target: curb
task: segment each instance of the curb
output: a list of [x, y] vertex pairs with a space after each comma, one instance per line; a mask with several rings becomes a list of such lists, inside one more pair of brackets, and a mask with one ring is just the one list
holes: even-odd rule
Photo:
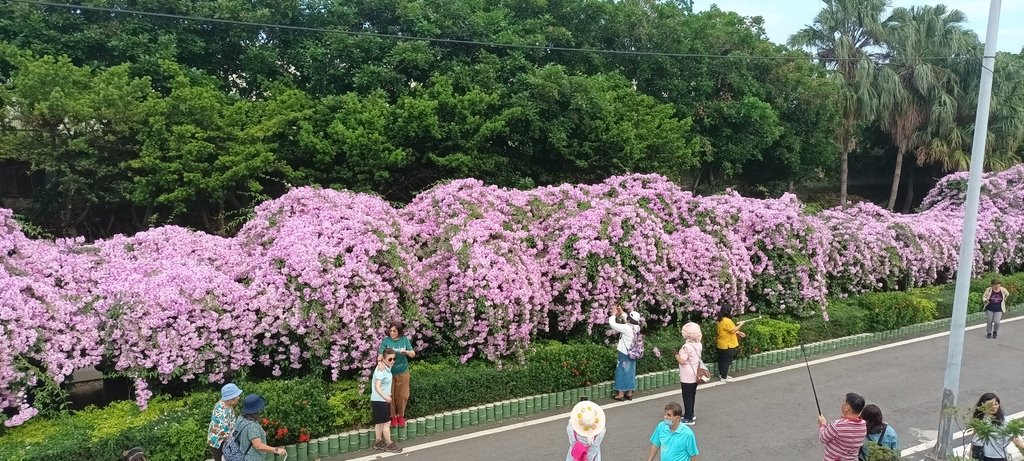
[[[493, 422], [527, 416], [562, 408], [572, 408], [582, 395], [594, 400], [611, 396], [613, 381], [606, 381], [582, 388], [518, 398], [476, 406], [460, 410], [450, 411], [408, 420], [407, 427], [391, 428], [392, 439], [399, 442]], [[323, 457], [340, 455], [370, 448], [374, 440], [374, 430], [370, 428], [351, 431], [311, 440], [308, 442], [285, 446], [288, 461], [316, 461]], [[947, 318], [875, 333], [866, 333], [804, 345], [807, 357], [825, 355], [836, 351], [949, 329], [951, 320]], [[731, 370], [744, 371], [804, 360], [798, 346], [784, 349], [764, 352], [733, 361]], [[637, 375], [637, 391], [649, 391], [678, 386], [678, 368]], [[967, 315], [967, 324], [985, 320], [985, 312]], [[1007, 314], [1024, 312], [1024, 304], [1007, 307]], [[282, 461], [286, 458], [264, 453], [264, 461]], [[717, 364], [706, 363], [714, 376], [717, 372]]]

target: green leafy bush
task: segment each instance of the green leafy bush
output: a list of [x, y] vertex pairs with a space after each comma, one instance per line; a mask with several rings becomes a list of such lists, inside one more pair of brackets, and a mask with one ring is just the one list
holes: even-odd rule
[[429, 366], [420, 368], [414, 364], [411, 370], [411, 396], [407, 412], [413, 416], [430, 414], [518, 397], [558, 391], [585, 386], [612, 378], [616, 361], [616, 352], [613, 346], [594, 344], [564, 344], [552, 342], [536, 344], [527, 352], [525, 363], [509, 365], [502, 369], [486, 363], [477, 362], [447, 367]]
[[866, 441], [868, 450], [868, 461], [900, 461], [901, 458], [899, 453], [888, 448], [880, 446], [876, 443], [867, 443]]
[[865, 331], [866, 313], [858, 304], [854, 299], [839, 300], [835, 299], [830, 300], [827, 308], [828, 316], [827, 322], [822, 315], [799, 319], [800, 327], [798, 331], [798, 340], [806, 343], [810, 343], [859, 334]]
[[748, 334], [746, 338], [740, 341], [741, 350], [739, 356], [744, 357], [763, 352], [788, 348], [798, 345], [798, 333], [801, 327], [798, 323], [772, 319], [764, 318], [743, 326], [742, 330]]
[[340, 381], [331, 384], [329, 396], [327, 400], [329, 411], [333, 418], [329, 425], [336, 428], [347, 428], [356, 427], [367, 422], [371, 421], [371, 412], [368, 403], [368, 397], [360, 388], [359, 384], [354, 381]]
[[[681, 325], [671, 325], [656, 329], [652, 329], [645, 333], [645, 356], [637, 363], [638, 374], [647, 373], [675, 368], [679, 365], [673, 356], [682, 346], [684, 342], [680, 331]], [[708, 360], [707, 352], [704, 360]]]
[[[326, 382], [313, 378], [302, 378], [289, 381], [287, 386], [282, 386], [280, 381], [266, 381], [259, 383], [244, 383], [245, 392], [260, 394], [267, 399], [267, 407], [261, 416], [265, 419], [263, 425], [268, 434], [268, 443], [272, 445], [282, 445], [295, 443], [301, 441], [308, 441], [312, 434], [325, 434], [334, 429], [330, 423], [338, 418], [332, 411], [332, 407], [328, 402], [328, 386]], [[210, 402], [211, 409], [216, 400]]]
[[920, 298], [906, 292], [886, 292], [884, 293], [870, 293], [860, 296], [856, 299], [861, 308], [865, 310], [865, 323], [866, 331], [876, 332], [895, 329], [913, 324], [925, 322], [932, 320], [936, 317], [936, 302]]

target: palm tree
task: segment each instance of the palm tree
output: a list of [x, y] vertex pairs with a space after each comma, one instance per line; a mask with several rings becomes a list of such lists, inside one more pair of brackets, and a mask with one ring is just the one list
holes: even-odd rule
[[[906, 154], [930, 147], [935, 139], [947, 134], [957, 137], [963, 137], [955, 134], [962, 95], [959, 79], [950, 62], [969, 57], [977, 50], [977, 36], [963, 28], [966, 18], [962, 11], [948, 9], [942, 5], [895, 9], [883, 23], [882, 43], [890, 50], [886, 61], [876, 72], [875, 85], [881, 92], [879, 103], [881, 125], [888, 132], [898, 151], [888, 206], [890, 210], [894, 209], [902, 172], [903, 161]], [[912, 198], [911, 181], [908, 185], [908, 198]], [[935, 130], [946, 130], [942, 134]]]
[[847, 200], [849, 161], [849, 154], [856, 145], [856, 132], [858, 123], [873, 118], [875, 110], [874, 102], [876, 98], [870, 79], [871, 72], [875, 65], [870, 52], [878, 43], [878, 35], [881, 28], [881, 16], [889, 4], [888, 0], [824, 0], [825, 6], [818, 14], [812, 23], [791, 36], [788, 41], [790, 46], [817, 50], [816, 56], [820, 63], [832, 70], [831, 76], [836, 79], [844, 90], [841, 109], [842, 119], [838, 137], [841, 153], [840, 204], [845, 208]]

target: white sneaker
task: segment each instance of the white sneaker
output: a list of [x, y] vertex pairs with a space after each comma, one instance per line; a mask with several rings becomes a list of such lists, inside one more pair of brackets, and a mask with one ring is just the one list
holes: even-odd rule
[[724, 383], [728, 383], [732, 382], [734, 378], [730, 377], [726, 376], [728, 377], [722, 378], [719, 380]]

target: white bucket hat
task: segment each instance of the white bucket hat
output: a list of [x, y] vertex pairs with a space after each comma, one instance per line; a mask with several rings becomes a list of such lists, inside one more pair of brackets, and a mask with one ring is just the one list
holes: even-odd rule
[[593, 437], [602, 432], [605, 428], [606, 423], [604, 411], [599, 405], [591, 401], [582, 401], [575, 405], [570, 414], [570, 423], [573, 429], [578, 435], [586, 437]]
[[629, 313], [629, 318], [638, 323], [642, 322], [642, 317], [640, 313], [639, 312], [634, 310]]

